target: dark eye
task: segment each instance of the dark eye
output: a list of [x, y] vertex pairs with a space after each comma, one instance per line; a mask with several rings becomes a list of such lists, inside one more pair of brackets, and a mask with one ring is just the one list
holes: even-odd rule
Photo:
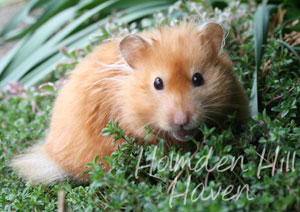
[[156, 77], [154, 83], [154, 85], [155, 89], [160, 90], [162, 90], [164, 88], [163, 81], [160, 77]]
[[200, 86], [204, 84], [204, 80], [202, 76], [198, 71], [197, 73], [195, 73], [192, 77], [192, 82], [194, 86], [195, 87], [196, 87]]

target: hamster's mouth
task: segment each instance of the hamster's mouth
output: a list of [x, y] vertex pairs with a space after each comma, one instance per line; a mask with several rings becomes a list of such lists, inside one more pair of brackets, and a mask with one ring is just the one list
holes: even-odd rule
[[172, 136], [177, 140], [183, 142], [185, 142], [191, 139], [188, 138], [188, 136], [193, 136], [195, 134], [195, 130], [186, 130], [182, 128], [172, 133]]

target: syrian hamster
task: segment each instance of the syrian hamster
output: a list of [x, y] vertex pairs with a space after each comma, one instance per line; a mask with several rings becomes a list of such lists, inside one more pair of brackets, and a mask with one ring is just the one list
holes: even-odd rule
[[210, 22], [200, 25], [183, 22], [177, 26], [160, 28], [129, 35], [105, 42], [98, 47], [80, 63], [76, 67], [71, 73], [67, 82], [60, 91], [54, 105], [49, 133], [44, 144], [38, 144], [12, 160], [12, 166], [22, 177], [35, 183], [50, 183], [70, 177], [83, 180], [89, 176], [83, 174], [86, 164], [99, 155], [99, 160], [107, 166], [102, 157], [110, 155], [123, 140], [113, 143], [113, 136], [102, 136], [101, 132], [112, 117], [118, 120], [120, 126], [128, 136], [132, 136], [143, 142], [156, 143], [155, 135], [144, 140], [145, 126], [149, 126], [153, 131], [163, 135], [175, 144], [189, 142], [187, 136], [193, 134], [201, 122], [213, 125], [221, 124], [228, 115], [236, 113], [236, 120], [239, 124], [249, 117], [248, 99], [243, 88], [232, 69], [232, 64], [229, 57], [222, 51], [223, 31], [220, 25]]

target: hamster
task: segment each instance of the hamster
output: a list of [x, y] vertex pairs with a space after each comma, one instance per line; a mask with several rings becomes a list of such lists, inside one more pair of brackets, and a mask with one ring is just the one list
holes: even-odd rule
[[71, 177], [81, 180], [87, 179], [88, 175], [84, 173], [86, 164], [99, 155], [99, 162], [103, 162], [106, 168], [110, 169], [102, 157], [110, 155], [123, 140], [113, 143], [113, 136], [102, 136], [101, 132], [112, 116], [118, 121], [125, 134], [143, 142], [158, 144], [154, 136], [144, 140], [145, 126], [149, 126], [155, 132], [159, 133], [176, 145], [188, 142], [187, 135], [193, 135], [200, 123], [215, 125], [220, 124], [230, 114], [236, 113], [236, 120], [239, 124], [249, 117], [248, 99], [243, 88], [232, 69], [232, 64], [228, 56], [222, 51], [223, 31], [220, 25], [210, 22], [199, 26], [193, 22], [189, 23], [182, 23], [177, 26], [161, 28], [130, 35], [105, 42], [97, 48], [79, 64], [71, 73], [69, 79], [60, 91], [54, 105], [49, 133], [44, 144], [40, 144], [35, 146], [13, 159], [11, 165], [22, 177], [35, 183], [51, 183]]

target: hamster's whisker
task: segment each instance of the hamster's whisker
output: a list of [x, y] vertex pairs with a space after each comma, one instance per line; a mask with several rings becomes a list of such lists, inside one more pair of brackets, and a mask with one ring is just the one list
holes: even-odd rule
[[128, 72], [132, 72], [132, 70], [128, 64], [123, 60], [120, 60], [112, 64], [106, 64], [99, 61], [94, 60], [96, 63], [108, 69], [105, 71], [110, 70], [123, 70]]
[[219, 107], [219, 106], [224, 108], [225, 107], [231, 107], [237, 109], [235, 108], [240, 108], [241, 106], [241, 104], [225, 103], [210, 103], [212, 104], [208, 104], [202, 105], [202, 108], [206, 108], [211, 109], [209, 108], [213, 109], [217, 107]]
[[220, 123], [218, 121], [207, 115], [203, 115], [203, 118], [207, 120], [209, 120], [213, 122], [219, 126], [220, 126]]
[[163, 129], [159, 129], [157, 133], [155, 134], [159, 135], [160, 135], [160, 134], [162, 130]]
[[213, 102], [222, 98], [227, 97], [234, 97], [234, 94], [230, 93], [226, 94], [218, 95], [210, 99], [210, 100], [204, 103], [209, 104], [211, 102]]
[[[140, 131], [140, 130], [145, 128], [145, 127], [155, 123], [154, 121], [149, 121], [151, 122], [147, 122], [147, 123], [136, 130], [137, 132]], [[152, 127], [151, 129], [153, 130]]]
[[213, 98], [219, 97], [223, 97], [232, 96], [232, 93], [228, 92], [224, 93], [218, 94], [212, 97], [215, 97]]
[[125, 81], [119, 78], [125, 78], [128, 76], [119, 76], [117, 77], [108, 78], [104, 78], [100, 80], [99, 80], [92, 84], [92, 86], [99, 84], [104, 81], [111, 80], [112, 81], [123, 82]]
[[165, 131], [164, 130], [162, 137], [163, 135], [163, 137], [165, 141], [169, 148], [172, 144], [172, 143], [170, 139], [166, 139], [167, 136], [165, 136], [169, 134]]
[[226, 116], [227, 114], [222, 112], [216, 111], [207, 111], [207, 115], [208, 113], [207, 117], [211, 117], [208, 115], [215, 115], [222, 116]]
[[118, 78], [105, 78], [99, 81], [100, 82], [103, 80], [111, 80], [120, 82], [124, 82], [125, 81]]
[[228, 106], [232, 106], [232, 104], [228, 103], [229, 104], [225, 103], [220, 103], [217, 102], [213, 103], [202, 105], [202, 108], [213, 108], [221, 106], [221, 107]]

